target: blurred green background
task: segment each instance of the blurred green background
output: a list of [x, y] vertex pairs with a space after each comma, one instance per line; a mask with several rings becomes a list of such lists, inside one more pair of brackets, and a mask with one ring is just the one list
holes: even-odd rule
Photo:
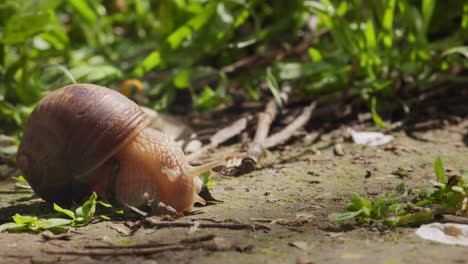
[[[388, 99], [397, 101], [406, 112], [410, 108], [405, 102], [407, 94], [430, 89], [436, 84], [446, 81], [466, 83], [468, 78], [463, 76], [468, 65], [468, 7], [468, 1], [355, 0], [341, 1], [324, 0], [320, 1], [279, 0], [263, 1], [229, 0], [223, 1], [183, 0], [0, 0], [0, 134], [17, 135], [37, 101], [49, 91], [72, 82], [88, 82], [119, 89], [123, 80], [138, 79], [143, 83], [146, 100], [141, 103], [158, 110], [166, 109], [178, 98], [185, 98], [195, 111], [208, 112], [222, 104], [227, 104], [241, 100], [260, 100], [271, 93], [275, 94], [286, 80], [305, 98], [316, 98], [321, 95], [339, 93], [349, 96], [358, 96], [367, 103], [377, 125], [384, 125], [377, 113], [377, 102]], [[12, 140], [4, 136], [1, 140]]]

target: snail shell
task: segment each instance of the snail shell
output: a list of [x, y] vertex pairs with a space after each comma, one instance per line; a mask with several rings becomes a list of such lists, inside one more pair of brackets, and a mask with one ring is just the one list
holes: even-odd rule
[[[20, 168], [33, 189], [44, 200], [61, 204], [69, 204], [74, 201], [81, 202], [94, 191], [104, 193], [111, 189], [115, 200], [123, 204], [138, 206], [150, 200], [157, 200], [173, 207], [178, 211], [190, 211], [195, 202], [205, 203], [198, 195], [201, 188], [201, 180], [196, 176], [201, 172], [221, 164], [218, 162], [194, 168], [187, 162], [181, 149], [166, 135], [149, 127], [146, 115], [138, 105], [119, 93], [107, 88], [90, 84], [74, 84], [59, 89], [51, 93], [41, 100], [33, 111], [25, 127], [23, 140], [19, 148], [17, 159]], [[111, 160], [119, 163], [117, 173]]]

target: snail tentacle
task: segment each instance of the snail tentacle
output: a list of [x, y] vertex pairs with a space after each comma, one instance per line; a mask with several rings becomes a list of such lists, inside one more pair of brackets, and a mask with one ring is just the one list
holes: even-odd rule
[[201, 174], [219, 166], [224, 165], [224, 161], [220, 160], [215, 160], [217, 161], [209, 162], [209, 163], [197, 166], [192, 166], [191, 175], [193, 177], [195, 177]]

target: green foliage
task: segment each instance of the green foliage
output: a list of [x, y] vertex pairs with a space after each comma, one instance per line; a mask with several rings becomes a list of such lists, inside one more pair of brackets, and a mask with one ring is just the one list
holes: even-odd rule
[[25, 176], [19, 175], [21, 176], [14, 177], [10, 177], [18, 183], [15, 184], [15, 188], [22, 189], [30, 191], [32, 191], [32, 189], [30, 185], [28, 183], [24, 177]]
[[[62, 214], [65, 214], [70, 219], [60, 218], [56, 218], [40, 219], [35, 216], [23, 216], [16, 214], [13, 218], [14, 222], [6, 223], [0, 226], [0, 231], [17, 232], [29, 232], [38, 233], [42, 231], [49, 230], [55, 233], [62, 233], [67, 231], [67, 226], [76, 227], [81, 227], [87, 225], [92, 220], [96, 210], [96, 203], [108, 208], [113, 206], [100, 201], [96, 201], [97, 197], [96, 193], [93, 193], [89, 199], [81, 206], [77, 207], [75, 211], [65, 209], [56, 204], [53, 205], [54, 210]], [[100, 215], [101, 218], [105, 220], [109, 220], [109, 217], [104, 215]], [[18, 177], [19, 182], [23, 180]]]
[[329, 215], [330, 220], [336, 222], [340, 222], [353, 219], [359, 222], [372, 222], [389, 226], [403, 226], [423, 223], [433, 219], [433, 216], [444, 213], [459, 213], [466, 209], [468, 196], [468, 172], [461, 170], [461, 178], [454, 177], [452, 181], [447, 181], [441, 160], [438, 156], [435, 161], [435, 171], [438, 181], [432, 181], [434, 188], [408, 191], [404, 182], [398, 185], [393, 193], [377, 197], [374, 202], [355, 193], [350, 194], [350, 201], [347, 207], [348, 212], [344, 213], [334, 213]]
[[14, 222], [6, 223], [0, 226], [0, 231], [17, 232], [29, 232], [38, 233], [45, 230], [49, 230], [55, 233], [62, 233], [66, 231], [65, 226], [69, 225], [72, 221], [68, 219], [56, 218], [52, 218], [41, 220], [36, 217], [30, 216], [22, 216], [18, 214], [12, 217]]
[[204, 172], [201, 174], [199, 176], [205, 186], [206, 185], [207, 187], [211, 187], [215, 184], [212, 182], [211, 175], [211, 170]]
[[[399, 83], [405, 83], [404, 89], [430, 89], [433, 81], [453, 79], [452, 67], [467, 67], [465, 43], [468, 39], [468, 5], [462, 1], [358, 0], [339, 1], [331, 0], [249, 1], [243, 0], [215, 1], [127, 0], [122, 1], [86, 0], [33, 0], [29, 1], [1, 0], [0, 5], [0, 124], [4, 133], [14, 132], [21, 128], [38, 100], [51, 90], [73, 82], [91, 82], [116, 88], [124, 79], [141, 78], [144, 83], [148, 106], [158, 109], [164, 109], [171, 105], [180, 93], [190, 93], [193, 108], [207, 112], [220, 105], [231, 101], [229, 86], [244, 88], [246, 94], [257, 101], [264, 92], [272, 93], [279, 102], [278, 92], [284, 80], [290, 82], [292, 87], [311, 97], [349, 89], [349, 95], [359, 95], [368, 102], [375, 124], [385, 126], [378, 113], [378, 101], [388, 98], [399, 98]], [[292, 50], [301, 43], [307, 43], [301, 54], [296, 55]], [[264, 82], [270, 91], [261, 91]]]

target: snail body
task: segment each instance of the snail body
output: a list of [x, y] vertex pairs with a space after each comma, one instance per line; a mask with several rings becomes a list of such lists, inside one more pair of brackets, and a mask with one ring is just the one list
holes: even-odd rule
[[81, 202], [95, 190], [100, 195], [111, 194], [117, 202], [134, 206], [139, 206], [150, 200], [161, 202], [174, 208], [179, 212], [190, 211], [196, 201], [204, 205], [204, 200], [198, 196], [203, 182], [196, 176], [202, 172], [219, 165], [219, 161], [194, 168], [186, 160], [183, 152], [168, 136], [148, 126], [149, 122], [145, 114], [137, 104], [117, 92], [107, 88], [90, 84], [74, 84], [59, 89], [51, 93], [39, 102], [33, 111], [25, 127], [24, 136], [18, 151], [17, 160], [21, 170], [35, 192], [46, 201], [61, 204], [69, 204], [74, 201]]

